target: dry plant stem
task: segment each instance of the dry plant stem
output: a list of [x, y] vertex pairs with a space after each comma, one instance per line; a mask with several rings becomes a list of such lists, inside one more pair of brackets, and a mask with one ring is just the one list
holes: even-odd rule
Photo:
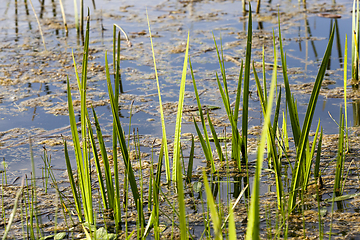
[[260, 10], [261, 0], [257, 0], [257, 3], [256, 14], [259, 14]]
[[122, 31], [125, 36], [128, 46], [128, 47], [132, 47], [132, 44], [128, 37], [128, 35], [126, 33], [119, 25], [115, 24], [114, 25]]
[[5, 240], [11, 227], [17, 208], [19, 199], [21, 195], [24, 186], [25, 178], [23, 176], [20, 188], [17, 193], [16, 196], [13, 209], [9, 219], [9, 221], [3, 236], [2, 239], [3, 240]]
[[63, 5], [62, 0], [59, 0], [61, 10], [64, 24], [64, 29], [65, 27], [66, 34], [68, 34], [68, 29], [67, 25], [66, 18]]
[[38, 18], [34, 7], [31, 0], [29, 0], [31, 6], [34, 13], [34, 15], [37, 21], [39, 28], [39, 29], [42, 39], [45, 51], [47, 51], [45, 41], [42, 30], [39, 19]]

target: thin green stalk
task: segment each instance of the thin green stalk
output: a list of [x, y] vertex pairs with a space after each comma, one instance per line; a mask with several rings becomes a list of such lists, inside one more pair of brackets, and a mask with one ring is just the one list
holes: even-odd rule
[[[296, 198], [298, 190], [300, 186], [300, 181], [304, 178], [303, 174], [300, 170], [304, 164], [306, 160], [306, 152], [308, 148], [308, 138], [312, 121], [314, 115], [315, 109], [321, 86], [322, 81], [324, 77], [327, 66], [328, 61], [330, 57], [334, 35], [336, 23], [332, 30], [324, 57], [314, 84], [314, 86], [309, 102], [300, 136], [297, 146], [297, 154], [295, 166], [295, 172], [292, 176], [291, 188], [289, 198], [289, 209], [290, 213], [295, 207], [296, 203]], [[291, 117], [296, 119], [298, 119], [298, 115]], [[310, 161], [310, 159], [307, 160]]]
[[337, 160], [335, 174], [335, 179], [334, 188], [337, 196], [343, 195], [342, 194], [342, 185], [344, 169], [344, 116], [342, 112], [342, 107], [341, 109], [339, 131], [338, 150], [337, 156]]
[[149, 19], [147, 13], [147, 19], [151, 44], [153, 57], [155, 74], [156, 78], [157, 88], [158, 91], [159, 105], [161, 117], [162, 131], [162, 141], [164, 145], [165, 164], [165, 168], [167, 184], [171, 182], [170, 167], [170, 163], [168, 150], [167, 141], [167, 136], [166, 131], [165, 120], [161, 98], [160, 86], [158, 76], [156, 64], [155, 54], [153, 44]]
[[347, 111], [347, 54], [348, 50], [347, 39], [347, 34], [345, 37], [345, 42], [344, 59], [344, 102], [345, 120], [345, 130], [346, 138], [345, 136], [346, 148], [346, 152], [350, 151], [349, 150], [349, 145], [348, 132], [348, 128]]
[[[252, 240], [250, 239], [256, 240], [260, 238], [260, 228], [259, 209], [260, 187], [261, 173], [264, 156], [264, 152], [268, 131], [270, 124], [271, 111], [273, 103], [274, 95], [276, 86], [276, 81], [277, 61], [276, 54], [274, 57], [274, 66], [272, 78], [269, 98], [267, 104], [264, 120], [264, 123], [260, 140], [258, 147], [255, 174], [252, 191], [250, 206], [248, 216], [248, 221], [246, 235], [246, 240]], [[276, 53], [275, 49], [273, 53]], [[251, 15], [251, 12], [248, 13]]]
[[213, 226], [215, 237], [216, 240], [222, 240], [223, 238], [221, 228], [221, 219], [217, 210], [213, 195], [210, 188], [207, 178], [205, 170], [203, 170], [203, 176], [205, 189], [206, 193], [207, 201], [207, 206], [209, 207], [211, 215], [211, 219], [213, 223]]
[[186, 50], [184, 59], [182, 75], [180, 86], [179, 95], [177, 114], [176, 119], [175, 134], [174, 138], [173, 169], [173, 176], [172, 180], [174, 181], [178, 181], [178, 177], [177, 174], [180, 173], [181, 175], [181, 170], [178, 171], [177, 167], [181, 165], [181, 164], [177, 162], [180, 162], [180, 150], [181, 144], [180, 140], [181, 136], [181, 129], [182, 117], [184, 100], [185, 92], [186, 77], [187, 69], [188, 58], [189, 46], [189, 38], [190, 34], [188, 33]]
[[[109, 70], [107, 54], [105, 54], [105, 61], [106, 75], [108, 90], [113, 117], [113, 121], [116, 128], [116, 135], [120, 144], [120, 147], [122, 154], [125, 167], [132, 192], [137, 209], [142, 209], [137, 205], [142, 204], [137, 186], [137, 184], [131, 163], [125, 138], [123, 130], [121, 124], [118, 112], [117, 103], [115, 103], [115, 97], [112, 89]], [[142, 211], [138, 213], [141, 220], [140, 223], [144, 225], [144, 214]]]

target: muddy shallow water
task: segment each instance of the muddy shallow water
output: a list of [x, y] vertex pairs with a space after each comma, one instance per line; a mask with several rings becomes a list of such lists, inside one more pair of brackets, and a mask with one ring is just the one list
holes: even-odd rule
[[[154, 141], [159, 145], [161, 134], [160, 118], [155, 77], [146, 17], [146, 8], [150, 19], [162, 95], [165, 108], [168, 135], [170, 139], [174, 131], [177, 101], [187, 34], [190, 31], [190, 55], [203, 105], [221, 107], [209, 111], [220, 132], [227, 126], [225, 113], [215, 78], [215, 73], [219, 68], [213, 42], [213, 34], [218, 42], [222, 40], [226, 62], [229, 88], [234, 96], [239, 72], [239, 63], [245, 56], [247, 17], [243, 15], [241, 1], [97, 1], [95, 10], [91, 1], [84, 1], [90, 10], [91, 20], [88, 92], [88, 104], [95, 107], [105, 136], [110, 136], [112, 119], [107, 93], [104, 69], [105, 51], [112, 60], [112, 28], [114, 23], [119, 25], [128, 33], [132, 48], [123, 38], [121, 52], [122, 85], [123, 93], [119, 96], [123, 129], [128, 132], [131, 101], [134, 101], [131, 127], [139, 130], [142, 150], [149, 154]], [[75, 30], [73, 1], [63, 1], [69, 29], [68, 36], [65, 31], [58, 1], [45, 1], [44, 7], [34, 0], [34, 6], [43, 30], [47, 51], [45, 51], [34, 15], [30, 7], [26, 8], [23, 1], [10, 1], [0, 6], [0, 23], [0, 155], [8, 165], [7, 172], [10, 182], [25, 173], [30, 173], [30, 155], [28, 137], [32, 137], [37, 176], [41, 175], [43, 147], [45, 146], [52, 158], [52, 164], [59, 178], [66, 171], [61, 136], [69, 139], [70, 134], [66, 97], [66, 77], [69, 76], [74, 99], [75, 111], [79, 112], [79, 101], [71, 53], [73, 49], [79, 70], [82, 57], [82, 41]], [[323, 84], [313, 122], [320, 118], [326, 134], [338, 134], [337, 125], [329, 115], [338, 121], [340, 108], [343, 103], [343, 64], [345, 33], [351, 40], [351, 1], [341, 1], [333, 5], [326, 1], [308, 1], [305, 7], [297, 1], [274, 1], [262, 3], [260, 14], [253, 14], [253, 58], [257, 64], [261, 61], [261, 52], [264, 45], [269, 79], [271, 74], [272, 54], [272, 29], [278, 36], [278, 13], [280, 18], [284, 47], [286, 51], [290, 80], [298, 105], [300, 120], [304, 117], [313, 82], [316, 76], [332, 25], [337, 22], [338, 26], [330, 63]], [[195, 133], [191, 118], [196, 115], [196, 102], [191, 80], [188, 74], [185, 98], [185, 107], [182, 130], [185, 150], [189, 143], [190, 133]], [[249, 128], [253, 137], [249, 144], [250, 155], [256, 151], [256, 140], [262, 120], [254, 79], [252, 77], [251, 86]], [[357, 127], [359, 123], [359, 93], [348, 84], [348, 104], [349, 124], [352, 128], [353, 141], [356, 145]], [[195, 168], [204, 167], [201, 150], [197, 150]], [[262, 191], [265, 197], [274, 193], [268, 190], [274, 183], [265, 181]], [[357, 213], [359, 202], [355, 200], [346, 208], [352, 213]], [[349, 191], [354, 194], [358, 192], [356, 173]], [[331, 13], [342, 17], [334, 19], [321, 17], [322, 13]], [[279, 85], [282, 76], [279, 72]], [[285, 110], [284, 100], [281, 109]], [[261, 71], [261, 64], [256, 70]]]

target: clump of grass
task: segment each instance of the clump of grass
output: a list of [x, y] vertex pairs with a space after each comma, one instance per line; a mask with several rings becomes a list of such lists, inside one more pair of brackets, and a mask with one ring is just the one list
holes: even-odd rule
[[[186, 183], [191, 183], [192, 178], [194, 151], [194, 138], [192, 137], [190, 156], [185, 179], [185, 165], [182, 161], [181, 134], [182, 117], [186, 77], [186, 72], [189, 65], [202, 126], [202, 132], [194, 118], [195, 128], [213, 179], [210, 186], [205, 171], [198, 182], [204, 181], [207, 204], [203, 207], [204, 221], [204, 233], [209, 237], [214, 234], [215, 239], [223, 239], [227, 230], [229, 239], [236, 239], [236, 227], [234, 219], [235, 210], [231, 204], [222, 204], [221, 192], [217, 189], [222, 179], [214, 163], [233, 160], [236, 164], [238, 172], [246, 171], [246, 186], [248, 186], [249, 176], [247, 137], [249, 101], [249, 88], [251, 61], [252, 23], [250, 6], [245, 66], [241, 63], [234, 108], [231, 107], [223, 55], [222, 46], [218, 47], [214, 38], [221, 76], [216, 73], [217, 83], [231, 128], [231, 158], [228, 160], [227, 151], [223, 152], [219, 137], [208, 113], [203, 113], [189, 54], [189, 34], [188, 36], [181, 80], [174, 138], [173, 165], [170, 173], [170, 161], [160, 87], [151, 35], [150, 25], [148, 20], [158, 93], [162, 128], [162, 142], [156, 172], [152, 171], [147, 199], [144, 195], [144, 180], [139, 142], [139, 135], [134, 133], [135, 149], [139, 157], [140, 169], [138, 178], [133, 169], [129, 154], [130, 148], [119, 118], [118, 106], [121, 79], [120, 70], [120, 35], [113, 40], [114, 84], [111, 80], [107, 54], [105, 54], [106, 78], [113, 120], [113, 133], [112, 137], [113, 163], [110, 163], [98, 118], [94, 109], [89, 114], [86, 102], [86, 88], [89, 39], [89, 22], [87, 22], [81, 78], [76, 74], [81, 101], [81, 139], [79, 136], [71, 96], [69, 78], [67, 82], [69, 115], [77, 166], [77, 184], [75, 181], [65, 140], [64, 142], [66, 163], [78, 218], [88, 238], [96, 237], [101, 228], [96, 229], [96, 220], [94, 212], [93, 194], [90, 163], [91, 152], [94, 159], [101, 201], [101, 209], [111, 212], [116, 228], [116, 233], [119, 233], [125, 220], [125, 237], [130, 238], [134, 232], [128, 235], [128, 212], [130, 208], [128, 190], [131, 190], [137, 215], [137, 225], [136, 234], [138, 239], [147, 237], [153, 228], [154, 239], [161, 239], [161, 209], [160, 194], [172, 209], [174, 216], [167, 216], [171, 221], [172, 226], [180, 229], [181, 240], [191, 237], [187, 215], [187, 206], [185, 202]], [[280, 236], [281, 232], [287, 237], [286, 217], [297, 207], [299, 194], [306, 194], [312, 169], [312, 159], [317, 149], [314, 171], [315, 180], [320, 177], [320, 157], [322, 138], [322, 128], [319, 140], [320, 122], [318, 124], [313, 143], [310, 145], [309, 133], [321, 85], [330, 55], [334, 32], [333, 28], [326, 51], [315, 82], [304, 121], [301, 129], [296, 103], [291, 92], [287, 74], [286, 59], [281, 41], [280, 22], [279, 25], [280, 53], [284, 80], [286, 102], [296, 149], [295, 165], [291, 167], [291, 186], [287, 193], [282, 185], [284, 172], [282, 168], [281, 158], [283, 154], [288, 158], [286, 153], [289, 148], [289, 138], [287, 130], [287, 114], [283, 113], [282, 136], [280, 133], [279, 120], [282, 91], [277, 89], [278, 58], [275, 43], [275, 34], [273, 34], [274, 42], [273, 71], [269, 92], [266, 85], [265, 68], [263, 68], [263, 88], [253, 63], [253, 70], [264, 118], [261, 135], [258, 145], [254, 179], [251, 189], [251, 197], [247, 215], [246, 239], [260, 239], [260, 188], [265, 149], [267, 144], [268, 160], [275, 176], [277, 201], [277, 208], [281, 214], [280, 221], [276, 223], [277, 232], [275, 236]], [[174, 182], [173, 191], [177, 193], [175, 204], [162, 192], [162, 178], [161, 173], [164, 165], [165, 171], [165, 183]], [[124, 189], [120, 188], [118, 162], [122, 157], [125, 167]], [[239, 131], [238, 123], [241, 94], [242, 96], [242, 127]], [[336, 174], [339, 184], [336, 189], [342, 189], [343, 170]], [[238, 203], [245, 191], [250, 191], [250, 187], [245, 187], [234, 205]], [[273, 123], [270, 123], [275, 96], [276, 100]], [[124, 192], [125, 205], [120, 203], [120, 190]], [[215, 145], [219, 160], [214, 158], [212, 148]], [[201, 195], [199, 184], [194, 184], [193, 189]], [[223, 206], [229, 206], [229, 214], [225, 217]], [[208, 124], [214, 144], [210, 143]], [[302, 207], [304, 203], [304, 195], [300, 195]], [[344, 120], [341, 121], [342, 131], [344, 131]], [[148, 207], [144, 206], [146, 199], [149, 203]], [[118, 146], [122, 153], [118, 155]], [[94, 123], [91, 122], [90, 114], [93, 118]], [[217, 196], [219, 200], [218, 207], [216, 201]], [[116, 36], [116, 31], [114, 26], [114, 36]], [[341, 160], [342, 164], [344, 159], [342, 154]], [[263, 67], [265, 61], [263, 56]]]

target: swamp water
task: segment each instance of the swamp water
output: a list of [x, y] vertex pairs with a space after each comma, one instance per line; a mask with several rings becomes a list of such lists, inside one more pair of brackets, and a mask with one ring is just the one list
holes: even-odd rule
[[[177, 102], [188, 29], [190, 33], [190, 55], [202, 104], [207, 106], [220, 137], [223, 131], [231, 132], [216, 81], [215, 72], [220, 72], [213, 40], [213, 33], [218, 43], [222, 39], [228, 84], [231, 98], [235, 100], [240, 60], [245, 59], [247, 16], [242, 13], [242, 1], [95, 1], [95, 10], [92, 1], [84, 1], [90, 10], [90, 44], [87, 97], [88, 105], [92, 104], [97, 113], [107, 145], [111, 150], [112, 119], [107, 90], [104, 58], [106, 50], [112, 60], [112, 28], [114, 23], [120, 25], [127, 33], [132, 46], [122, 39], [121, 56], [122, 92], [119, 97], [119, 113], [122, 125], [127, 135], [129, 131], [130, 108], [133, 101], [130, 133], [132, 137], [130, 151], [134, 171], [139, 181], [141, 167], [144, 186], [148, 185], [152, 155], [156, 163], [162, 136], [156, 83], [146, 17], [146, 6], [149, 14], [170, 149], [172, 144], [177, 108]], [[63, 1], [69, 31], [66, 35], [58, 1], [34, 2], [35, 12], [39, 16], [46, 43], [45, 51], [36, 21], [30, 5], [26, 6], [23, 1], [8, 1], [1, 4], [0, 33], [0, 82], [1, 156], [6, 164], [7, 186], [3, 177], [1, 229], [5, 227], [14, 204], [14, 199], [23, 175], [30, 177], [31, 167], [29, 144], [29, 135], [32, 139], [38, 190], [38, 209], [44, 236], [53, 234], [55, 225], [58, 232], [67, 232], [66, 238], [80, 238], [85, 236], [74, 215], [65, 222], [58, 199], [51, 183], [44, 171], [44, 147], [51, 158], [51, 166], [60, 187], [66, 196], [71, 200], [71, 191], [67, 179], [62, 136], [71, 143], [65, 79], [69, 76], [74, 102], [75, 112], [80, 113], [80, 104], [71, 52], [73, 50], [79, 71], [83, 52], [82, 41], [75, 29], [73, 1]], [[325, 201], [332, 198], [339, 127], [332, 118], [339, 120], [340, 107], [343, 103], [343, 72], [345, 33], [351, 39], [351, 2], [344, 1], [333, 4], [318, 1], [308, 2], [305, 7], [296, 1], [262, 2], [260, 14], [253, 14], [253, 29], [252, 56], [260, 76], [263, 45], [265, 52], [267, 79], [271, 79], [273, 57], [272, 28], [278, 37], [277, 20], [279, 11], [284, 47], [287, 53], [288, 73], [292, 90], [297, 101], [300, 123], [304, 117], [314, 81], [333, 25], [338, 24], [330, 61], [322, 86], [314, 117], [312, 131], [316, 130], [317, 120], [321, 118], [321, 125], [324, 129], [321, 168], [324, 187], [321, 191], [321, 211], [325, 237], [329, 230], [331, 214], [331, 201]], [[196, 240], [202, 236], [207, 216], [204, 212], [202, 200], [207, 200], [203, 187], [198, 190], [202, 181], [202, 168], [206, 166], [204, 155], [197, 139], [196, 143], [192, 185], [186, 186], [185, 202], [187, 207], [189, 230]], [[360, 106], [356, 89], [348, 84], [348, 123], [350, 127], [351, 152], [346, 155], [345, 170], [348, 174], [344, 195], [358, 193], [360, 177], [358, 165], [358, 131]], [[261, 187], [260, 220], [262, 238], [284, 237], [277, 232], [279, 217], [276, 211], [276, 189], [274, 177], [271, 171], [263, 171]], [[336, 203], [333, 218], [332, 236], [346, 239], [359, 237], [360, 198], [354, 197]], [[313, 196], [317, 191], [309, 188], [309, 194], [305, 195], [303, 210], [290, 215], [288, 237], [306, 237], [315, 239], [319, 237], [317, 201]], [[222, 166], [223, 176], [213, 182], [213, 192], [223, 203], [223, 216], [227, 215], [227, 205], [229, 201], [234, 202], [245, 185], [246, 173], [238, 174], [237, 166], [230, 162], [229, 170]], [[250, 80], [249, 121], [249, 137], [248, 142], [250, 177], [254, 172], [257, 145], [263, 121], [260, 104], [253, 75]], [[186, 85], [182, 131], [182, 144], [185, 166], [189, 155], [192, 134], [197, 135], [192, 120], [193, 116], [198, 117], [196, 100], [190, 75], [188, 74]], [[172, 190], [163, 185], [162, 189], [169, 202], [162, 195], [160, 221], [163, 228], [161, 235], [164, 239], [179, 236], [177, 216], [169, 205], [178, 200]], [[234, 210], [238, 238], [245, 235], [247, 220], [246, 214], [248, 201], [244, 196]], [[14, 239], [27, 238], [27, 231], [22, 228], [26, 221], [17, 216], [8, 237]], [[133, 203], [128, 211], [129, 230], [136, 229], [136, 210]], [[131, 129], [138, 129], [138, 142], [141, 150], [141, 166], [139, 162], [133, 139], [137, 132]], [[100, 210], [96, 218], [100, 221], [98, 227], [104, 226], [103, 215]], [[325, 12], [342, 17], [332, 19], [322, 17]], [[290, 180], [285, 177], [283, 189], [290, 190]], [[284, 177], [290, 172], [290, 166], [284, 162]], [[120, 160], [120, 176], [123, 181], [124, 167]], [[94, 196], [96, 205], [100, 196], [95, 189]], [[281, 112], [285, 110], [286, 101], [282, 99]], [[282, 85], [282, 75], [279, 71], [278, 84]], [[114, 230], [110, 220], [107, 228]], [[150, 189], [144, 187], [145, 197]], [[66, 208], [75, 210], [70, 203]], [[74, 152], [70, 152], [70, 158], [74, 159]], [[296, 157], [290, 150], [289, 157]], [[126, 237], [123, 231], [118, 237]], [[265, 161], [264, 168], [269, 168]]]

